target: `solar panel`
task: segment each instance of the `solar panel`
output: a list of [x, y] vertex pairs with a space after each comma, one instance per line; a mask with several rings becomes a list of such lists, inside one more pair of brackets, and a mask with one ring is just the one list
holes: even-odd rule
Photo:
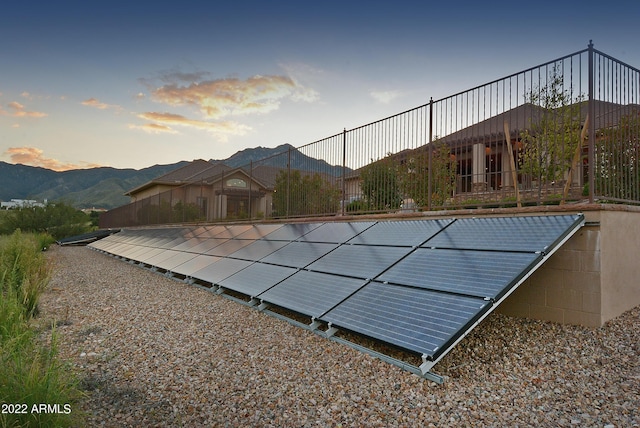
[[419, 245], [449, 224], [454, 220], [450, 219], [439, 219], [437, 220], [417, 220], [395, 221], [381, 221], [369, 228], [347, 242], [350, 244], [379, 245], [396, 246], [415, 246]]
[[262, 238], [271, 233], [279, 229], [284, 226], [281, 224], [261, 224], [257, 225], [253, 225], [251, 228], [237, 236], [237, 238], [242, 239], [258, 239]]
[[322, 223], [294, 223], [292, 224], [286, 224], [277, 230], [270, 233], [265, 236], [265, 239], [270, 240], [277, 240], [292, 241], [298, 239], [305, 234], [320, 226]]
[[288, 244], [286, 241], [277, 241], [257, 240], [230, 254], [230, 257], [248, 260], [257, 261], [265, 257]]
[[252, 262], [242, 260], [226, 258], [221, 258], [221, 259], [193, 273], [191, 277], [216, 285], [224, 279], [236, 273], [252, 264]]
[[373, 225], [373, 222], [339, 222], [334, 223], [326, 223], [305, 234], [299, 238], [300, 241], [315, 242], [342, 243], [347, 241]]
[[313, 317], [317, 317], [330, 309], [367, 282], [364, 280], [302, 270], [258, 296], [261, 300]]
[[365, 279], [373, 279], [390, 266], [397, 262], [409, 253], [413, 249], [409, 247], [394, 247], [351, 245], [343, 245], [313, 263], [307, 267], [308, 270], [339, 274], [340, 275], [359, 277]]
[[206, 255], [195, 255], [195, 257], [181, 264], [176, 266], [171, 269], [173, 273], [181, 274], [187, 276], [192, 276], [196, 272], [207, 267], [221, 259], [222, 258], [214, 256]]
[[[584, 223], [583, 215], [539, 216], [379, 221], [210, 226], [124, 230], [89, 245], [108, 253], [216, 285], [319, 320], [337, 328], [354, 332], [412, 352], [422, 354], [434, 364], [481, 319], [485, 316]], [[333, 334], [336, 330], [331, 329], [324, 334]]]
[[235, 239], [231, 239], [219, 245], [214, 247], [210, 250], [205, 253], [207, 254], [225, 257], [254, 242], [256, 242], [252, 240]]
[[493, 252], [469, 250], [438, 250], [419, 248], [379, 277], [380, 281], [454, 293], [465, 294], [482, 298], [486, 297], [497, 299], [521, 278], [532, 267], [542, 258], [542, 254], [511, 252]]
[[287, 245], [272, 253], [261, 260], [262, 262], [291, 267], [300, 268], [304, 267], [323, 256], [337, 247], [337, 244], [319, 243], [296, 242], [292, 242]]
[[426, 242], [424, 246], [428, 247], [466, 249], [484, 249], [489, 250], [543, 252], [563, 238], [570, 229], [584, 220], [582, 215], [559, 215], [557, 216], [503, 217], [485, 218], [472, 218], [458, 219], [440, 233]]
[[491, 306], [491, 302], [476, 298], [453, 295], [429, 290], [419, 289], [376, 282], [371, 282], [319, 319], [331, 323], [335, 326], [371, 337], [407, 350], [426, 355], [434, 359], [470, 325]]
[[256, 296], [281, 281], [294, 274], [297, 270], [293, 268], [257, 263], [251, 265], [219, 282], [220, 286], [251, 296]]

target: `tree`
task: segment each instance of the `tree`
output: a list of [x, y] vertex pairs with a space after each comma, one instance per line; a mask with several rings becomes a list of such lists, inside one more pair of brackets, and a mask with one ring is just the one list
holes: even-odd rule
[[361, 169], [360, 175], [361, 183], [361, 190], [368, 209], [375, 211], [395, 210], [399, 208], [402, 202], [401, 183], [399, 175], [398, 167], [389, 154], [388, 156], [378, 161], [374, 161]]
[[546, 84], [543, 88], [535, 89], [524, 96], [527, 102], [542, 107], [542, 113], [537, 123], [532, 123], [530, 129], [524, 130], [521, 134], [521, 140], [525, 144], [519, 155], [520, 164], [523, 172], [531, 175], [533, 180], [538, 180], [539, 184], [563, 180], [571, 165], [573, 155], [580, 141], [581, 122], [580, 103], [582, 96], [572, 98], [570, 90], [565, 89], [563, 76], [559, 74], [556, 66], [550, 73]]
[[638, 114], [622, 116], [616, 126], [601, 130], [595, 144], [595, 190], [598, 195], [615, 199], [637, 201], [640, 195], [640, 118]]
[[298, 170], [292, 170], [290, 174], [285, 170], [281, 170], [276, 177], [276, 182], [273, 197], [274, 216], [300, 216], [309, 215], [332, 214], [337, 212], [339, 207], [340, 193], [340, 189], [335, 185], [318, 173], [304, 175]]
[[429, 154], [427, 150], [416, 151], [415, 155], [408, 159], [406, 166], [401, 173], [402, 190], [405, 196], [411, 198], [418, 207], [427, 207], [429, 192], [431, 190], [431, 206], [442, 206], [452, 196], [455, 186], [455, 178], [456, 174], [455, 159], [452, 155], [449, 146], [436, 140], [432, 143], [431, 176], [431, 189], [429, 189]]
[[0, 231], [4, 234], [9, 234], [18, 229], [24, 232], [47, 233], [57, 239], [89, 232], [90, 228], [90, 219], [88, 215], [63, 202], [58, 203], [49, 204], [44, 207], [26, 207], [12, 211], [5, 216], [0, 227]]

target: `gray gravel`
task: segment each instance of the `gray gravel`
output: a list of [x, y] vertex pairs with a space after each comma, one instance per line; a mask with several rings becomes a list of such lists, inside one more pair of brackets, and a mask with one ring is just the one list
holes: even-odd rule
[[271, 426], [282, 427], [343, 426], [499, 426], [640, 427], [640, 306], [598, 329], [559, 325], [492, 314], [433, 369], [446, 379], [441, 386], [369, 356], [219, 296], [101, 254], [84, 247], [54, 247], [47, 253], [55, 267], [50, 289], [42, 296], [40, 323], [58, 322], [60, 356], [72, 363], [88, 396], [77, 411], [87, 411], [87, 426], [173, 426]]

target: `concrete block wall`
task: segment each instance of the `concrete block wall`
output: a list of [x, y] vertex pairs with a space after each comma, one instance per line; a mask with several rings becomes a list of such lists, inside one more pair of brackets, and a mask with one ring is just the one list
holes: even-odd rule
[[607, 321], [640, 304], [640, 210], [633, 207], [599, 205], [583, 212], [587, 223], [501, 304], [497, 311], [509, 315], [544, 320], [561, 323], [598, 327]]

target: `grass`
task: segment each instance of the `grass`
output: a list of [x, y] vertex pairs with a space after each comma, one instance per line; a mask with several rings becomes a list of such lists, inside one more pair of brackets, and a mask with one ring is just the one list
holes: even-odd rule
[[38, 312], [38, 303], [40, 296], [47, 286], [50, 278], [50, 267], [42, 253], [42, 247], [50, 245], [49, 238], [15, 231], [11, 236], [0, 238], [0, 403], [3, 407], [0, 413], [0, 427], [62, 427], [78, 425], [79, 413], [74, 407], [81, 395], [77, 382], [69, 373], [71, 368], [57, 357], [55, 326], [47, 344], [38, 339], [38, 333], [30, 326], [30, 321]]

